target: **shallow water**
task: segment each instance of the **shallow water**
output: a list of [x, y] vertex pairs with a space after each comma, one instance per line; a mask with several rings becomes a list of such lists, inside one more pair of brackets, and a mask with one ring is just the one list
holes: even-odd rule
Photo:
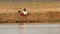
[[60, 34], [60, 24], [39, 24], [37, 25], [26, 25], [26, 34]]
[[27, 24], [22, 25], [16, 24], [1, 24], [0, 27], [0, 34], [60, 34], [60, 24], [33, 24], [35, 25]]
[[24, 34], [23, 31], [24, 33], [24, 29], [23, 25], [13, 24], [1, 24], [0, 27], [0, 34]]

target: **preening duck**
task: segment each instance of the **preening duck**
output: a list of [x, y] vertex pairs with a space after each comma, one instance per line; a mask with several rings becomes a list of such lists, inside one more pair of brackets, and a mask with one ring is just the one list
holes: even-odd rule
[[18, 13], [22, 16], [28, 15], [26, 14], [28, 13], [25, 7], [21, 12], [19, 9]]

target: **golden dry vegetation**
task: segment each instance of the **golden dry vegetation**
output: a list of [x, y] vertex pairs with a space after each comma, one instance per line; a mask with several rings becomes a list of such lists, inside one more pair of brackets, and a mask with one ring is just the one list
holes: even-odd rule
[[[16, 4], [12, 3], [11, 5], [11, 3], [9, 4], [5, 3], [7, 4], [2, 4], [1, 2], [0, 11], [0, 23], [36, 23], [34, 22], [39, 23], [50, 23], [55, 22], [53, 23], [58, 22], [60, 22], [60, 7], [59, 3], [22, 3]], [[25, 16], [23, 16], [17, 15], [18, 10], [22, 9], [21, 10], [24, 8], [27, 8], [27, 11], [29, 11], [29, 15]]]

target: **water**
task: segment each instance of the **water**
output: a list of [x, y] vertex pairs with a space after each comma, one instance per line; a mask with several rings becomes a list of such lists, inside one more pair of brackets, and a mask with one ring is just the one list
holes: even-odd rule
[[15, 24], [1, 24], [0, 27], [0, 34], [60, 34], [60, 24], [33, 24], [35, 25], [27, 24], [23, 25]]
[[60, 24], [39, 24], [37, 25], [26, 25], [26, 34], [60, 34]]
[[24, 33], [24, 29], [23, 25], [13, 24], [3, 24], [1, 25], [0, 26], [0, 34], [24, 34], [23, 31]]

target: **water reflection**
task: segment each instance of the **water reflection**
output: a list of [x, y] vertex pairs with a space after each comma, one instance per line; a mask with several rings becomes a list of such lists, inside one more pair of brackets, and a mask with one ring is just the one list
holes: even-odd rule
[[15, 25], [11, 24], [13, 25], [9, 24], [10, 25], [4, 24], [6, 25], [0, 25], [0, 34], [60, 34], [60, 24], [33, 24], [35, 25], [27, 24], [22, 25], [16, 24]]

